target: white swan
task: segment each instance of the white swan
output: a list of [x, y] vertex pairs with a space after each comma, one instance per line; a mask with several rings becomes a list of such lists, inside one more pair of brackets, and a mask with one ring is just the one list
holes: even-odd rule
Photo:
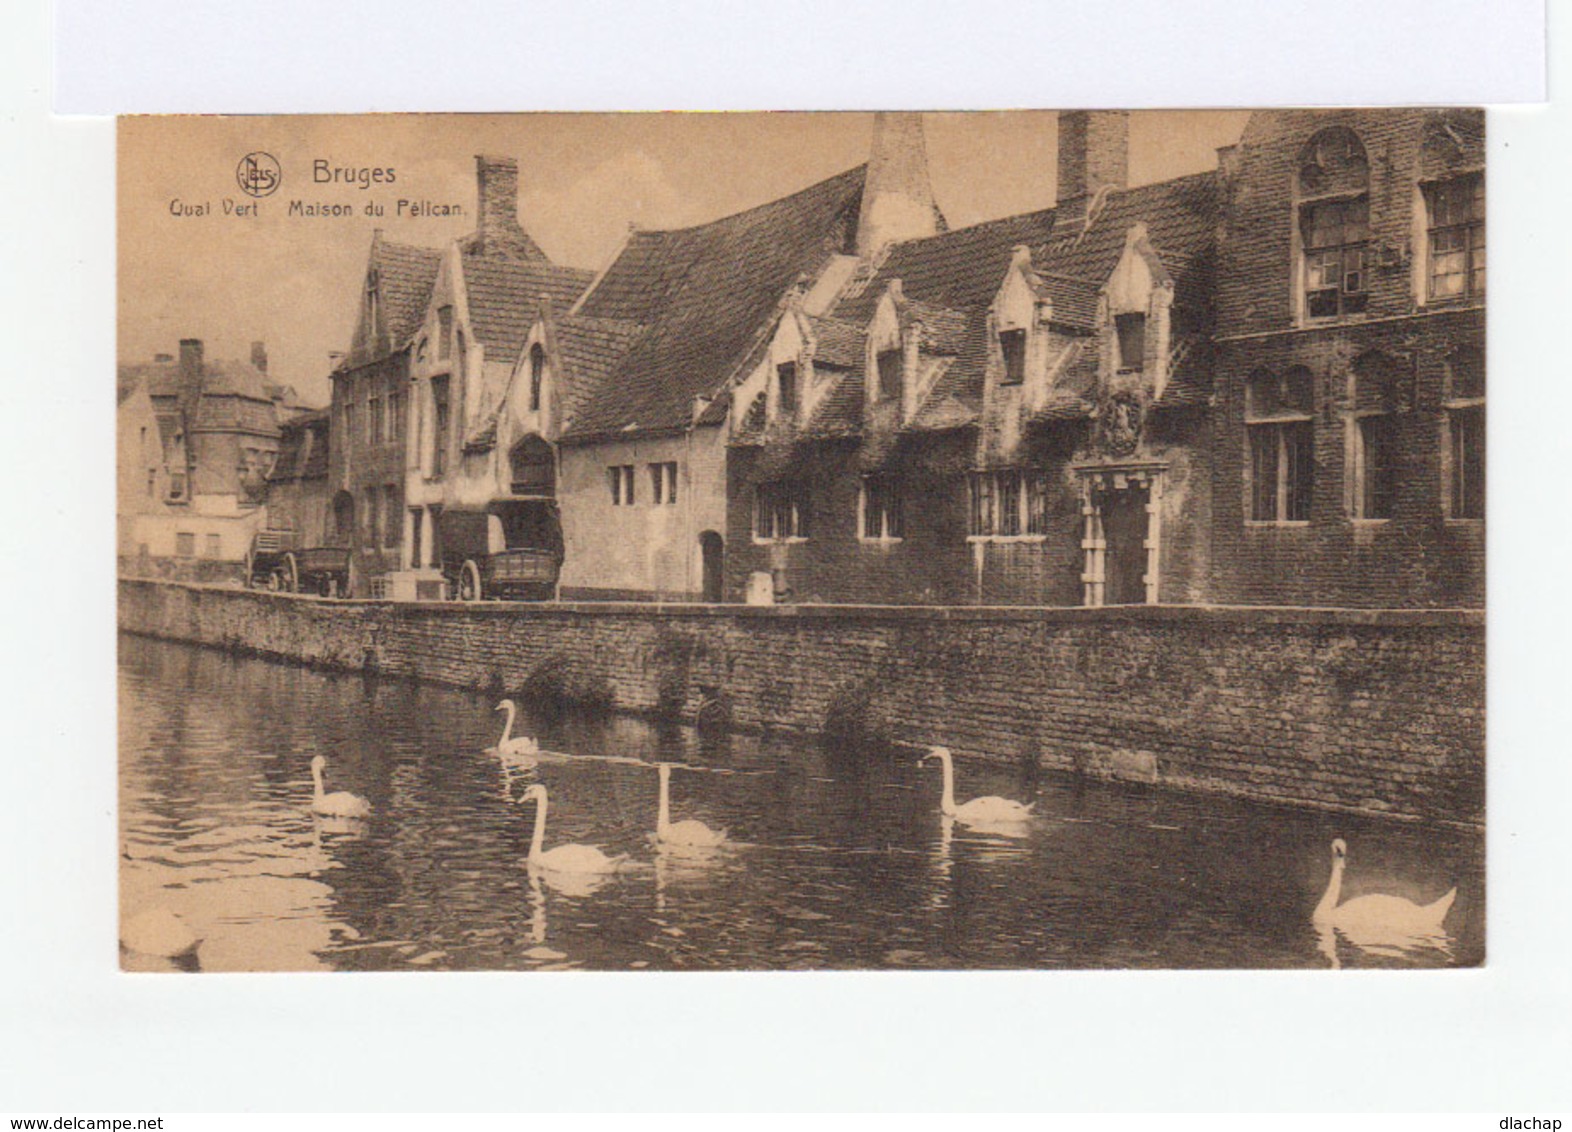
[[202, 941], [179, 916], [163, 907], [156, 907], [144, 911], [123, 921], [120, 934], [121, 945], [128, 950], [149, 956], [176, 959], [194, 954]]
[[548, 808], [548, 794], [544, 784], [537, 783], [529, 785], [517, 800], [520, 804], [534, 799], [537, 804], [532, 839], [527, 860], [529, 868], [547, 873], [593, 875], [614, 873], [621, 865], [626, 856], [609, 857], [596, 847], [582, 844], [565, 844], [543, 851], [543, 840]]
[[1408, 899], [1385, 894], [1369, 894], [1339, 904], [1347, 851], [1346, 843], [1340, 837], [1332, 842], [1332, 866], [1328, 886], [1312, 914], [1312, 923], [1322, 934], [1325, 951], [1325, 929], [1334, 928], [1363, 949], [1388, 954], [1422, 946], [1446, 949], [1451, 941], [1441, 926], [1457, 895], [1455, 887], [1431, 904], [1420, 905]]
[[324, 791], [323, 770], [326, 762], [325, 757], [319, 754], [312, 759], [311, 768], [314, 783], [313, 810], [317, 813], [328, 817], [347, 818], [368, 818], [372, 811], [369, 803], [364, 799], [349, 792], [341, 791], [329, 794]]
[[716, 830], [695, 819], [686, 819], [674, 823], [670, 821], [669, 787], [672, 764], [660, 762], [657, 766], [659, 779], [659, 797], [657, 823], [655, 838], [660, 844], [678, 849], [709, 849], [719, 847], [727, 841], [728, 834], [724, 829]]
[[516, 707], [512, 699], [503, 699], [494, 710], [507, 712], [503, 731], [494, 751], [501, 758], [521, 769], [531, 769], [538, 765], [539, 744], [535, 738], [528, 736], [511, 736], [516, 714]]
[[957, 806], [954, 796], [954, 769], [950, 751], [944, 747], [934, 747], [919, 759], [919, 765], [931, 759], [939, 759], [943, 772], [943, 789], [940, 807], [941, 813], [973, 826], [1012, 826], [1028, 820], [1036, 803], [1026, 804], [996, 796], [978, 797]]

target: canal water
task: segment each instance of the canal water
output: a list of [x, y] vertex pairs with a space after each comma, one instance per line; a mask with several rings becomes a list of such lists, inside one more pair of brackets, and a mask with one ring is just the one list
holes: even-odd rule
[[[122, 951], [127, 969], [250, 970], [1229, 968], [1425, 967], [1478, 965], [1484, 959], [1484, 837], [1476, 832], [1268, 807], [1131, 786], [1108, 786], [962, 759], [956, 763], [957, 798], [996, 794], [1037, 803], [1025, 827], [975, 830], [939, 816], [940, 770], [909, 757], [827, 749], [804, 735], [707, 737], [622, 717], [522, 713], [514, 730], [567, 757], [546, 759], [534, 772], [509, 771], [491, 753], [502, 726], [492, 698], [394, 680], [336, 675], [123, 635], [119, 642], [121, 918], [172, 911], [204, 939], [195, 957], [173, 961]], [[1310, 915], [1328, 885], [1333, 838], [1349, 846], [1342, 900], [1378, 892], [1425, 903], [1458, 888], [1442, 934], [1416, 941], [1317, 932]], [[536, 807], [513, 802], [534, 781], [550, 794], [544, 844], [588, 843], [629, 860], [601, 884], [532, 873], [525, 867]], [[671, 815], [728, 830], [729, 846], [704, 855], [659, 852], [650, 844], [658, 806], [657, 761], [671, 762]], [[310, 762], [324, 755], [328, 789], [353, 791], [374, 807], [365, 822], [314, 816]]]

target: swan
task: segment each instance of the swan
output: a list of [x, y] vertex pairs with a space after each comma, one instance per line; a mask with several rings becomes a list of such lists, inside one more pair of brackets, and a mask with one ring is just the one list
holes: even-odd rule
[[516, 706], [511, 699], [503, 699], [494, 710], [507, 712], [503, 732], [494, 750], [497, 755], [521, 769], [530, 769], [538, 765], [539, 746], [536, 739], [529, 736], [511, 736], [516, 714]]
[[202, 941], [179, 916], [163, 907], [155, 907], [123, 921], [120, 934], [120, 942], [127, 950], [150, 956], [175, 959], [193, 955]]
[[607, 874], [615, 872], [625, 860], [625, 856], [609, 857], [596, 847], [580, 844], [567, 844], [554, 847], [548, 851], [542, 849], [548, 806], [547, 788], [542, 784], [537, 783], [529, 785], [517, 800], [520, 804], [534, 799], [537, 804], [532, 839], [527, 860], [530, 869], [549, 873], [589, 875]]
[[366, 800], [349, 792], [341, 791], [328, 794], [324, 791], [323, 772], [326, 762], [325, 757], [319, 754], [312, 759], [311, 768], [314, 785], [313, 810], [317, 813], [328, 817], [347, 818], [365, 818], [371, 815], [371, 806]]
[[940, 813], [972, 826], [1011, 826], [1028, 820], [1036, 803], [1026, 804], [996, 796], [980, 797], [957, 805], [954, 798], [954, 773], [951, 753], [947, 748], [935, 746], [919, 759], [919, 765], [931, 759], [939, 760], [943, 770], [943, 790], [940, 807]]
[[699, 820], [687, 819], [674, 823], [670, 821], [669, 788], [672, 764], [660, 762], [657, 766], [659, 779], [659, 797], [657, 823], [655, 838], [662, 845], [680, 849], [708, 849], [718, 847], [727, 841], [727, 831], [712, 829]]
[[1325, 928], [1335, 928], [1357, 945], [1368, 950], [1386, 952], [1419, 946], [1446, 948], [1449, 941], [1441, 926], [1457, 895], [1456, 886], [1431, 904], [1421, 905], [1405, 898], [1384, 894], [1369, 894], [1339, 904], [1347, 851], [1346, 843], [1340, 838], [1331, 842], [1332, 866], [1328, 886], [1312, 914], [1312, 924], [1324, 934]]

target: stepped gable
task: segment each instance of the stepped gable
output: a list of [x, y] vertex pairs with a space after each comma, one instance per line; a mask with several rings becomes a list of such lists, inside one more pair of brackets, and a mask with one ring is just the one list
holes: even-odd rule
[[774, 202], [694, 228], [635, 233], [574, 315], [639, 323], [646, 328], [593, 391], [563, 438], [582, 442], [610, 435], [680, 430], [691, 426], [694, 398], [715, 395], [755, 345], [760, 330], [778, 309], [783, 296], [802, 274], [815, 275], [829, 256], [844, 252], [854, 232], [866, 169], [862, 165]]
[[576, 301], [593, 279], [593, 272], [539, 261], [525, 261], [492, 255], [466, 253], [461, 257], [471, 327], [492, 361], [513, 362], [518, 356], [539, 308], [539, 300], [546, 298], [556, 309], [567, 309]]

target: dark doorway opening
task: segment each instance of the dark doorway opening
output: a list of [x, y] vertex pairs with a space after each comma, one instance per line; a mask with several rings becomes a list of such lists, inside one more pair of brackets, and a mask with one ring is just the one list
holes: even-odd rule
[[1101, 500], [1102, 522], [1106, 543], [1105, 604], [1144, 604], [1147, 599], [1145, 578], [1148, 564], [1147, 542], [1149, 518], [1147, 510], [1149, 487], [1132, 485], [1104, 493]]

